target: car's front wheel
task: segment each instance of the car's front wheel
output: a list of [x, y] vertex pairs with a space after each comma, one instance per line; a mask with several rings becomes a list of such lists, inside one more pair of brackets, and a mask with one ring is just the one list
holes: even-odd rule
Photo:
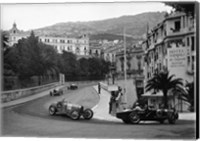
[[130, 122], [130, 120], [128, 119], [122, 119], [122, 120], [125, 124], [129, 124]]
[[84, 119], [87, 119], [88, 120], [92, 118], [93, 116], [93, 111], [90, 109], [86, 109], [85, 111], [84, 109], [83, 115]]
[[134, 124], [138, 124], [140, 122], [140, 118], [138, 114], [135, 112], [133, 112], [129, 114], [129, 117], [130, 123]]
[[168, 122], [171, 124], [175, 124], [176, 120], [175, 114], [171, 114], [168, 118]]
[[70, 118], [74, 120], [78, 120], [80, 117], [80, 113], [77, 111], [75, 110], [71, 112], [71, 114]]
[[51, 115], [55, 115], [56, 113], [56, 107], [52, 105], [49, 107], [49, 114]]

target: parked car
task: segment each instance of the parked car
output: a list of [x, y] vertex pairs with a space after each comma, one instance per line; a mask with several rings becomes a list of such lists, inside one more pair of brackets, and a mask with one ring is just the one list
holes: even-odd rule
[[72, 83], [72, 85], [71, 83], [69, 87], [68, 85], [68, 89], [73, 90], [78, 89], [78, 86], [74, 83]]
[[53, 115], [58, 114], [64, 114], [68, 116], [70, 118], [74, 120], [78, 120], [81, 116], [85, 119], [88, 120], [92, 118], [93, 116], [93, 111], [91, 109], [87, 108], [86, 108], [83, 106], [76, 104], [74, 104], [70, 102], [65, 99], [62, 100], [54, 103], [49, 106], [49, 114], [53, 116]]
[[49, 94], [51, 95], [49, 96], [56, 96], [63, 95], [63, 90], [61, 89], [54, 89], [52, 92], [51, 90]]
[[150, 109], [146, 108], [148, 109], [140, 111], [136, 110], [131, 110], [131, 109], [120, 112], [116, 114], [116, 117], [122, 119], [123, 122], [126, 123], [137, 124], [141, 121], [143, 120], [143, 121], [147, 120], [158, 121], [161, 123], [164, 123], [165, 120], [169, 120], [167, 121], [171, 124], [175, 124], [175, 123], [178, 118], [178, 113], [173, 109]]

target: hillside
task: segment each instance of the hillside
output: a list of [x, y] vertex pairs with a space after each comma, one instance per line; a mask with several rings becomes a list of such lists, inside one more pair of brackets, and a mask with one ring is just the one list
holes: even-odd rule
[[97, 21], [83, 22], [74, 22], [58, 23], [54, 25], [34, 30], [37, 34], [42, 35], [52, 35], [56, 36], [79, 35], [85, 33], [91, 34], [91, 38], [99, 37], [97, 35], [101, 34], [102, 35], [106, 33], [106, 34], [113, 35], [111, 34], [118, 35], [122, 35], [124, 27], [126, 28], [126, 35], [132, 37], [136, 38], [134, 39], [140, 38], [145, 34], [147, 29], [147, 25], [148, 23], [150, 29], [160, 22], [164, 19], [165, 12], [147, 12], [149, 13], [144, 13], [132, 16], [121, 16], [123, 17], [109, 19]]

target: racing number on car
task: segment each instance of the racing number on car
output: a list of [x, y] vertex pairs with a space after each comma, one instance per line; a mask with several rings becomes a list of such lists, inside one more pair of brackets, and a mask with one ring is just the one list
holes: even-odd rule
[[68, 104], [67, 106], [67, 110], [71, 110], [72, 108], [72, 104]]

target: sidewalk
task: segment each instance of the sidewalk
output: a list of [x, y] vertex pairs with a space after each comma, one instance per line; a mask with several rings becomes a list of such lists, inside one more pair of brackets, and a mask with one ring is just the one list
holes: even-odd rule
[[[21, 104], [35, 99], [48, 95], [50, 91], [51, 91], [56, 88], [54, 88], [41, 92], [40, 93], [29, 96], [15, 100], [4, 103], [2, 103], [0, 104], [1, 108], [12, 106], [19, 104]], [[64, 87], [62, 86], [57, 86], [58, 89]]]
[[[122, 122], [123, 121], [109, 114], [109, 105], [110, 95], [106, 90], [102, 89], [101, 90], [101, 94], [99, 95], [100, 97], [99, 103], [94, 107], [93, 108], [92, 110], [94, 111], [94, 115], [93, 118], [101, 120], [112, 121], [118, 122]], [[94, 86], [94, 88], [98, 93], [98, 87], [96, 86]]]
[[[109, 114], [109, 105], [110, 95], [106, 90], [102, 89], [101, 90], [101, 94], [99, 95], [100, 97], [99, 103], [94, 107], [93, 108], [94, 114], [93, 118], [101, 120], [112, 121], [117, 122], [121, 122], [123, 121]], [[196, 113], [179, 113], [179, 119], [182, 120], [196, 120]], [[94, 88], [98, 93], [98, 87], [96, 86], [94, 86]], [[149, 121], [144, 121], [147, 122]]]

